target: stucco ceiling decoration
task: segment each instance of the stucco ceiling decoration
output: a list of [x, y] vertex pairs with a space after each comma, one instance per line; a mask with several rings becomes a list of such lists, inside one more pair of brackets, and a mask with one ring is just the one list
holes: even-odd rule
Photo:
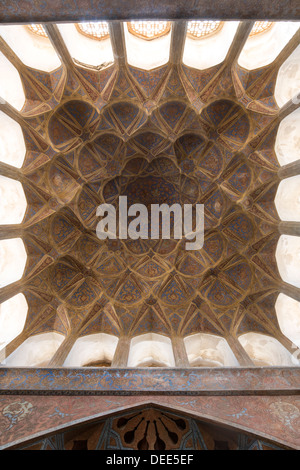
[[[258, 70], [248, 71], [239, 66], [234, 55], [235, 44], [224, 62], [209, 69], [199, 70], [180, 64], [169, 63], [149, 71], [116, 62], [98, 70], [77, 65], [65, 54], [62, 66], [49, 73], [23, 66], [19, 69], [27, 101], [20, 113], [27, 152], [23, 166], [18, 173], [28, 204], [21, 233], [28, 257], [23, 279], [0, 292], [1, 300], [22, 291], [28, 303], [28, 312], [23, 333], [6, 347], [9, 354], [26, 338], [41, 333], [56, 332], [65, 336], [69, 342], [63, 344], [66, 352], [80, 336], [99, 333], [130, 337], [151, 332], [173, 337], [202, 333], [217, 335], [233, 341], [242, 333], [255, 332], [275, 337], [288, 349], [292, 345], [281, 333], [275, 310], [276, 299], [284, 284], [279, 274], [275, 256], [280, 221], [274, 202], [279, 180], [278, 175], [279, 165], [274, 149], [277, 128], [280, 122], [280, 110], [274, 98], [274, 87], [279, 65], [276, 61]], [[98, 220], [95, 214], [98, 205], [105, 202], [116, 204], [119, 195], [127, 195], [130, 204], [203, 203], [205, 208], [205, 243], [200, 251], [185, 251], [183, 240], [98, 240], [95, 231]], [[53, 26], [46, 29], [54, 44], [62, 44], [58, 30]]]

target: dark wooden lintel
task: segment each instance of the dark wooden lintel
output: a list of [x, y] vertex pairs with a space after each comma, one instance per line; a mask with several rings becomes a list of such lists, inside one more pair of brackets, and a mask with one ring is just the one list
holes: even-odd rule
[[234, 0], [195, 0], [191, 1], [181, 0], [139, 0], [129, 0], [125, 2], [118, 0], [71, 0], [47, 0], [40, 2], [33, 0], [2, 0], [0, 4], [0, 22], [5, 23], [57, 22], [71, 22], [111, 20], [168, 20], [172, 21], [180, 19], [217, 20], [221, 19], [228, 20], [248, 19], [259, 20], [273, 20], [281, 21], [285, 20], [300, 21], [300, 5], [298, 0], [264, 0], [264, 2], [250, 0], [246, 2], [242, 2]]
[[121, 369], [107, 368], [7, 368], [3, 365], [0, 369], [0, 395], [14, 394], [59, 395], [145, 395], [153, 394], [164, 395], [194, 395], [198, 396], [213, 395], [225, 396], [232, 395], [300, 395], [300, 367], [271, 367], [261, 368], [257, 367], [217, 368], [138, 368], [125, 368]]

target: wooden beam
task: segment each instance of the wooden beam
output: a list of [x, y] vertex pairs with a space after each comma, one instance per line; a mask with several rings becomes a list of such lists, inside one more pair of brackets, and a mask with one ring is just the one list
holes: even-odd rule
[[278, 176], [281, 180], [287, 178], [298, 175], [300, 175], [300, 159], [289, 164], [282, 166], [278, 171]]
[[175, 363], [175, 366], [181, 368], [185, 368], [189, 367], [189, 362], [184, 342], [183, 337], [179, 336], [174, 336], [170, 339], [172, 340], [172, 344]]
[[296, 364], [297, 359], [300, 359], [300, 351], [297, 345], [296, 345], [290, 340], [285, 336], [282, 334], [280, 333], [275, 336], [274, 334], [275, 339], [276, 339], [281, 343], [283, 347], [289, 351], [291, 355], [294, 355]]
[[293, 236], [299, 236], [300, 238], [300, 222], [296, 222], [284, 221], [285, 222], [280, 222], [278, 228], [280, 234], [283, 234]]
[[279, 286], [279, 290], [286, 295], [294, 299], [299, 302], [300, 302], [300, 288], [294, 286], [285, 282], [284, 282]]
[[69, 69], [74, 69], [74, 63], [72, 58], [67, 48], [60, 32], [56, 24], [43, 24], [44, 28], [54, 48], [62, 63]]
[[0, 162], [0, 175], [5, 176], [5, 177], [20, 181], [22, 180], [22, 172], [17, 168], [3, 162]]
[[0, 35], [0, 50], [3, 54], [12, 64], [18, 71], [20, 71], [23, 64], [22, 62], [17, 55], [8, 45]]
[[20, 112], [2, 98], [0, 98], [0, 111], [4, 112], [5, 114], [15, 121], [24, 129], [33, 130], [33, 129], [29, 124], [23, 117]]
[[23, 224], [13, 224], [9, 225], [0, 225], [0, 240], [15, 238], [21, 238], [24, 234], [24, 229]]
[[225, 59], [225, 63], [230, 66], [234, 64], [237, 61], [246, 41], [248, 38], [254, 25], [254, 21], [245, 21], [240, 23], [238, 27], [235, 35], [229, 49]]
[[280, 68], [280, 67], [294, 51], [299, 45], [300, 41], [300, 30], [299, 28], [296, 32], [288, 42], [283, 48], [278, 55], [276, 59], [276, 67]]
[[169, 59], [170, 63], [178, 65], [182, 62], [182, 60], [184, 49], [187, 31], [187, 21], [178, 21], [173, 23], [172, 27], [172, 31], [170, 51], [170, 57]]
[[297, 95], [290, 100], [281, 108], [280, 109], [278, 115], [278, 119], [281, 121], [287, 117], [290, 114], [296, 110], [300, 107], [300, 101]]
[[77, 339], [77, 335], [75, 334], [70, 333], [64, 340], [61, 344], [56, 352], [48, 364], [48, 367], [59, 367], [63, 366], [64, 363], [75, 342]]
[[123, 23], [119, 22], [114, 22], [109, 24], [110, 38], [112, 46], [114, 58], [115, 62], [120, 66], [124, 66], [126, 63], [126, 49], [124, 33], [124, 27]]
[[237, 338], [231, 335], [229, 335], [224, 338], [227, 340], [228, 344], [234, 355], [239, 363], [240, 366], [245, 367], [253, 366], [254, 364], [250, 357], [249, 357], [247, 353], [240, 343]]
[[125, 335], [120, 337], [118, 342], [114, 356], [111, 367], [122, 368], [127, 367], [131, 338]]
[[55, 0], [45, 0], [41, 2], [34, 0], [28, 0], [21, 2], [17, 0], [1, 0], [0, 5], [0, 23], [7, 23], [55, 22], [99, 21], [104, 20], [110, 21], [117, 20], [167, 20], [172, 21], [180, 19], [195, 20], [235, 20], [239, 19], [268, 20], [275, 20], [280, 21], [287, 20], [300, 21], [300, 13], [299, 0], [287, 0], [283, 2], [279, 0], [264, 0], [263, 2], [253, 1], [242, 2], [234, 0], [196, 0], [192, 2], [184, 0], [140, 0], [127, 0], [123, 2], [119, 0], [79, 0], [75, 1]]
[[1, 304], [9, 299], [14, 296], [18, 294], [22, 291], [23, 287], [23, 285], [21, 281], [17, 281], [15, 282], [0, 288], [0, 304]]

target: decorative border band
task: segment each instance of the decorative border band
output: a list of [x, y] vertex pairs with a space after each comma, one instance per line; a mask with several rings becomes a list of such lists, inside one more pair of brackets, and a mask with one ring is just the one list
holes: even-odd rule
[[204, 368], [182, 369], [170, 369], [156, 368], [146, 369], [78, 368], [74, 369], [56, 368], [52, 369], [44, 368], [0, 368], [0, 395], [15, 394], [64, 395], [146, 395], [152, 394], [169, 395], [259, 395], [281, 394], [296, 395], [300, 394], [300, 369], [295, 367], [287, 368], [272, 367], [268, 368], [220, 368], [208, 369]]

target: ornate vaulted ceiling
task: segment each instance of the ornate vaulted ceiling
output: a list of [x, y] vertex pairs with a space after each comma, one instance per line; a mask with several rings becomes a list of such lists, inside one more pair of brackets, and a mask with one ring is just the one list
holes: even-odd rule
[[[23, 331], [5, 347], [7, 357], [28, 338], [42, 333], [57, 332], [65, 338], [48, 365], [62, 366], [76, 340], [91, 334], [105, 333], [126, 341], [145, 333], [156, 333], [170, 338], [175, 350], [182, 339], [200, 332], [225, 338], [240, 365], [254, 364], [237, 339], [245, 333], [259, 333], [275, 338], [292, 353], [292, 342], [282, 334], [275, 309], [276, 299], [281, 291], [300, 301], [298, 289], [284, 282], [277, 268], [276, 249], [282, 225], [274, 201], [280, 181], [280, 167], [274, 148], [279, 123], [297, 107], [291, 102], [281, 109], [273, 96], [278, 69], [299, 43], [299, 35], [295, 34], [276, 60], [258, 69], [248, 70], [240, 66], [237, 60], [254, 24], [241, 22], [225, 59], [217, 65], [201, 70], [183, 64], [179, 53], [185, 30], [179, 24], [173, 30], [170, 61], [149, 71], [129, 65], [119, 52], [125, 49], [119, 25], [109, 28], [116, 61], [97, 67], [84, 66], [71, 58], [56, 25], [44, 27], [63, 64], [50, 73], [24, 66], [6, 42], [1, 39], [1, 51], [19, 71], [26, 98], [24, 106], [19, 113], [7, 103], [0, 108], [21, 125], [26, 145], [26, 157], [20, 170], [1, 163], [1, 173], [22, 183], [27, 202], [27, 209], [21, 226], [5, 227], [6, 238], [21, 237], [26, 249], [27, 261], [23, 277], [0, 290], [1, 303], [20, 292], [26, 297], [28, 311]], [[100, 240], [96, 235], [96, 208], [102, 203], [116, 204], [120, 195], [128, 196], [128, 204], [204, 204], [205, 216], [204, 247], [196, 251], [185, 251], [185, 240]], [[178, 364], [184, 364], [185, 353], [173, 351]]]

